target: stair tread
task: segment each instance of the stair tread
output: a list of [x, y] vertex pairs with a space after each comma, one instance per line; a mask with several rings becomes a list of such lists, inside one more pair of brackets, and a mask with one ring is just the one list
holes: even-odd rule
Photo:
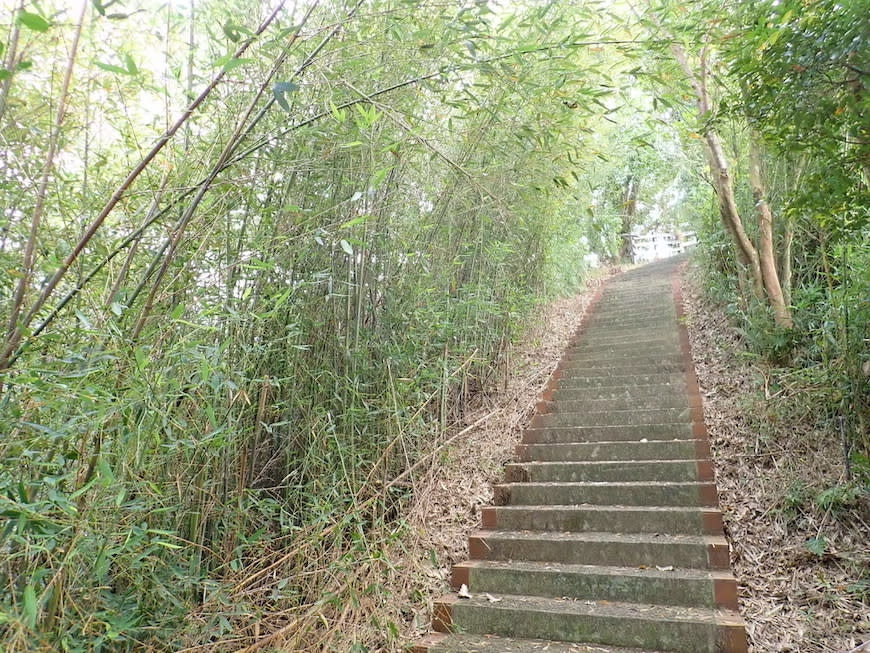
[[[533, 447], [562, 447], [583, 445], [591, 448], [598, 447], [602, 445], [653, 445], [665, 443], [679, 442], [684, 443], [694, 443], [703, 442], [700, 438], [689, 437], [677, 438], [667, 438], [649, 439], [645, 437], [638, 437], [638, 439], [608, 440], [597, 440], [593, 441], [585, 440], [553, 442], [527, 443], [526, 446]], [[536, 429], [539, 430], [551, 430], [549, 429]]]
[[718, 508], [699, 506], [638, 506], [623, 504], [598, 504], [580, 503], [578, 504], [550, 504], [498, 506], [493, 508], [500, 511], [584, 511], [607, 512], [619, 511], [636, 512], [644, 512], [653, 514], [665, 512], [692, 512], [696, 513], [713, 512], [719, 512]]
[[714, 535], [637, 533], [622, 533], [599, 531], [576, 532], [568, 531], [520, 531], [498, 530], [483, 530], [473, 533], [471, 537], [482, 539], [526, 541], [543, 540], [556, 541], [593, 542], [604, 542], [646, 544], [683, 544], [714, 545], [727, 546], [727, 542], [724, 536]]
[[[594, 565], [570, 563], [510, 560], [471, 560], [455, 566], [460, 567], [471, 567], [479, 569], [496, 569], [532, 573], [550, 573], [563, 574], [628, 576], [652, 578], [665, 578], [690, 579], [694, 580], [733, 579], [731, 572], [727, 570], [715, 570], [675, 567], [668, 569], [653, 567], [633, 567], [610, 565]], [[473, 584], [470, 590], [473, 595], [474, 591]]]
[[624, 459], [602, 460], [567, 460], [559, 461], [541, 460], [521, 461], [509, 463], [510, 466], [520, 466], [524, 467], [533, 466], [548, 466], [552, 467], [561, 465], [580, 466], [634, 465], [666, 464], [677, 463], [704, 462], [710, 459], [693, 457], [691, 458], [669, 459]]
[[713, 624], [725, 624], [742, 625], [742, 619], [739, 613], [732, 610], [717, 608], [700, 608], [639, 603], [630, 603], [512, 595], [489, 595], [498, 600], [493, 602], [488, 596], [473, 596], [468, 599], [455, 599], [454, 607], [465, 605], [496, 610], [516, 610], [575, 615], [626, 618], [656, 621], [699, 622]]
[[597, 644], [588, 644], [564, 642], [556, 642], [548, 640], [507, 638], [491, 635], [451, 634], [428, 649], [433, 653], [568, 653], [660, 653], [649, 649], [625, 648], [613, 647]]
[[548, 487], [572, 486], [577, 487], [591, 486], [595, 487], [618, 486], [628, 487], [637, 486], [651, 487], [700, 486], [712, 485], [712, 481], [696, 481], [691, 481], [537, 481], [513, 483], [501, 483], [496, 486]]

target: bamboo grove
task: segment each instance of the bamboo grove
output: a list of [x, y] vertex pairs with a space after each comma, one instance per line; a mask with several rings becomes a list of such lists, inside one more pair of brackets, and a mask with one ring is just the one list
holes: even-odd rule
[[[405, 537], [401, 515], [416, 474], [439, 459], [442, 444], [465, 426], [466, 411], [505, 379], [508, 346], [529, 323], [541, 301], [582, 285], [587, 253], [617, 258], [626, 225], [625, 178], [638, 179], [648, 207], [673, 190], [670, 211], [706, 233], [711, 266], [742, 281], [753, 270], [728, 245], [720, 222], [709, 220], [711, 194], [702, 174], [686, 78], [674, 81], [673, 45], [688, 31], [706, 29], [703, 21], [677, 24], [663, 8], [595, 3], [378, 0], [251, 3], [237, 1], [31, 3], [6, 1], [0, 29], [0, 315], [4, 334], [0, 359], [0, 640], [5, 651], [260, 650], [283, 641], [289, 650], [392, 650], [400, 645], [402, 624], [368, 623], [378, 637], [349, 639], [327, 625], [366, 611], [373, 575], [392, 572], [384, 547]], [[867, 287], [855, 281], [870, 263], [851, 243], [867, 233], [866, 203], [843, 230], [794, 199], [792, 180], [771, 185], [774, 208], [791, 207], [787, 225], [761, 231], [772, 247], [788, 242], [785, 303], [794, 307], [794, 321], [767, 331], [795, 345], [817, 314], [796, 308], [814, 292], [827, 296], [833, 315]], [[776, 152], [771, 146], [762, 153], [774, 174], [818, 176], [826, 162], [824, 151]], [[759, 120], [731, 104], [705, 124], [728, 130]], [[851, 155], [840, 159], [844, 206], [857, 201], [856, 169]], [[869, 311], [864, 301], [837, 346], [858, 340]], [[773, 316], [758, 285], [741, 306]], [[764, 135], [784, 144], [790, 116], [779, 116]], [[843, 360], [843, 379], [858, 383], [864, 358]], [[265, 613], [281, 626], [267, 638], [256, 626]], [[751, 203], [752, 187], [739, 177], [736, 202]], [[864, 96], [837, 116], [867, 110]], [[856, 69], [867, 70], [851, 49], [843, 55]], [[754, 102], [763, 88], [746, 78]]]

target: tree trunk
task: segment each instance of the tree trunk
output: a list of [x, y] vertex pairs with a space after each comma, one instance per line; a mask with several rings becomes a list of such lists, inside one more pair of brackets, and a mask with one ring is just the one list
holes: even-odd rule
[[790, 329], [794, 326], [789, 307], [785, 301], [777, 270], [773, 239], [773, 216], [765, 197], [765, 191], [761, 174], [761, 158], [759, 148], [755, 139], [751, 137], [750, 152], [749, 178], [759, 222], [760, 232], [758, 256], [762, 280], [777, 326]]
[[639, 185], [634, 174], [629, 174], [625, 181], [624, 187], [622, 207], [621, 244], [619, 255], [621, 261], [626, 263], [633, 262], [634, 251], [632, 239], [632, 231], [634, 224], [634, 219], [636, 212], [638, 189]]
[[720, 214], [724, 224], [734, 240], [740, 264], [748, 268], [752, 279], [753, 293], [759, 300], [764, 298], [764, 286], [759, 254], [745, 230], [737, 205], [732, 179], [726, 157], [717, 132], [709, 126], [705, 138], [710, 154], [711, 173], [717, 186]]

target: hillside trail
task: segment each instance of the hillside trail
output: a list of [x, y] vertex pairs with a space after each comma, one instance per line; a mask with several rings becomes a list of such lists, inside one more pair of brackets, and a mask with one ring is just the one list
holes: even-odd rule
[[413, 646], [414, 653], [574, 652], [625, 653], [737, 653], [747, 651], [746, 633], [737, 605], [737, 586], [730, 569], [729, 544], [725, 538], [698, 386], [683, 320], [679, 268], [685, 258], [675, 257], [627, 271], [611, 279], [595, 298], [550, 381], [503, 481], [494, 487], [495, 505], [481, 509], [482, 530], [468, 538], [469, 560], [452, 567], [453, 594], [435, 602], [432, 627], [435, 632]]

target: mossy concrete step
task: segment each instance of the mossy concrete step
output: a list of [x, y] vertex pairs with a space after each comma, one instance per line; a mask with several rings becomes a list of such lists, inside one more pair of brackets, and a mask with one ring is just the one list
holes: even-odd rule
[[507, 638], [492, 635], [470, 634], [438, 634], [428, 636], [412, 647], [409, 653], [661, 653], [663, 652], [644, 649], [603, 646], [599, 644], [592, 644], [557, 642], [550, 640]]
[[596, 312], [624, 309], [634, 309], [639, 311], [646, 310], [660, 310], [667, 306], [665, 298], [659, 295], [648, 295], [644, 296], [638, 295], [615, 295], [607, 292], [598, 302], [595, 309]]
[[593, 313], [588, 322], [590, 330], [603, 326], [618, 325], [634, 326], [639, 325], [672, 325], [676, 323], [677, 316], [674, 307], [669, 309], [637, 310], [629, 308], [611, 309], [606, 311], [602, 310], [597, 310]]
[[730, 564], [728, 544], [722, 536], [705, 535], [623, 534], [602, 532], [482, 531], [469, 537], [469, 557], [478, 560], [514, 560], [614, 566], [674, 567], [717, 570], [727, 570]]
[[488, 530], [582, 532], [651, 533], [697, 535], [714, 535], [722, 533], [723, 523], [719, 509], [695, 507], [631, 506], [611, 505], [602, 506], [590, 505], [532, 505], [528, 506], [488, 506], [481, 509], [481, 519], [483, 528]]
[[643, 319], [647, 320], [655, 318], [669, 318], [674, 321], [676, 312], [672, 301], [669, 306], [663, 302], [657, 307], [646, 307], [638, 306], [634, 307], [629, 304], [616, 303], [608, 305], [599, 303], [589, 317], [590, 324], [594, 319], [607, 318], [619, 318], [630, 320], [637, 316]]
[[606, 333], [610, 335], [618, 335], [618, 331], [632, 331], [636, 333], [662, 333], [672, 332], [677, 321], [676, 312], [671, 314], [651, 315], [642, 318], [636, 315], [629, 315], [602, 317], [593, 314], [585, 324], [590, 334], [599, 335], [595, 332]]
[[565, 370], [569, 375], [571, 371], [591, 369], [626, 370], [630, 373], [636, 368], [645, 367], [659, 367], [661, 371], [682, 371], [685, 366], [685, 359], [681, 353], [677, 353], [661, 355], [646, 355], [640, 352], [636, 357], [612, 357], [593, 355], [583, 358], [576, 358], [564, 359], [559, 365], [559, 369]]
[[639, 441], [585, 442], [553, 444], [517, 444], [515, 457], [518, 462], [545, 462], [585, 461], [650, 460], [692, 460], [709, 457], [709, 448], [708, 441], [700, 439], [674, 440], [652, 440]]
[[652, 385], [667, 386], [685, 385], [685, 375], [684, 371], [672, 372], [663, 372], [654, 370], [647, 373], [599, 374], [591, 375], [580, 372], [568, 375], [560, 371], [557, 372], [556, 379], [559, 389], [575, 388], [613, 388], [622, 389], [640, 386], [648, 386]]
[[593, 481], [606, 482], [651, 481], [675, 481], [712, 480], [712, 466], [710, 461], [686, 460], [619, 460], [615, 461], [556, 461], [511, 463], [505, 466], [505, 482], [576, 482]]
[[580, 413], [562, 412], [535, 415], [529, 425], [534, 428], [566, 426], [602, 426], [643, 425], [691, 422], [691, 414], [688, 407], [684, 409], [674, 408], [631, 410], [585, 411]]
[[457, 591], [464, 583], [473, 595], [482, 593], [537, 596], [554, 598], [565, 597], [576, 599], [624, 602], [654, 603], [695, 607], [738, 609], [736, 581], [730, 572], [686, 569], [618, 567], [511, 561], [469, 561], [453, 566], [452, 585]]
[[632, 359], [640, 355], [650, 356], [655, 355], [682, 355], [679, 343], [675, 342], [658, 342], [641, 345], [632, 342], [618, 345], [597, 346], [578, 345], [566, 350], [561, 360], [568, 361], [581, 360], [585, 358], [593, 357], [615, 359]]
[[613, 309], [606, 311], [597, 310], [592, 314], [587, 323], [590, 330], [606, 326], [616, 325], [635, 326], [646, 325], [661, 326], [663, 331], [666, 325], [675, 325], [677, 317], [675, 309], [671, 307], [667, 309], [644, 310], [622, 309]]
[[499, 505], [589, 504], [598, 505], [665, 506], [718, 506], [718, 495], [714, 483], [701, 481], [679, 482], [632, 482], [569, 482], [505, 483], [494, 485], [494, 504]]
[[568, 393], [561, 395], [558, 400], [543, 402], [539, 407], [540, 412], [568, 413], [595, 412], [615, 410], [641, 410], [675, 408], [686, 408], [691, 407], [686, 393], [672, 393], [668, 395], [657, 395], [648, 397], [586, 398], [581, 390], [572, 394]]
[[501, 595], [492, 600], [484, 596], [467, 599], [448, 599], [435, 604], [436, 623], [442, 631], [455, 631], [465, 633], [490, 633], [506, 637], [555, 639], [564, 642], [585, 642], [630, 647], [650, 648], [673, 653], [745, 653], [747, 647], [742, 620], [737, 613], [730, 611], [634, 603], [611, 603], [509, 595]]
[[694, 429], [689, 423], [674, 423], [639, 425], [614, 425], [594, 426], [532, 427], [525, 430], [523, 434], [523, 442], [532, 444], [628, 441], [638, 442], [644, 439], [651, 440], [665, 440], [692, 439]]
[[627, 399], [632, 398], [641, 399], [661, 397], [666, 398], [681, 397], [685, 401], [687, 394], [685, 383], [667, 383], [646, 385], [601, 387], [597, 386], [588, 387], [580, 386], [562, 388], [545, 393], [544, 398], [553, 401], [584, 399], [594, 400], [599, 399]]
[[585, 330], [578, 339], [568, 345], [565, 352], [570, 354], [579, 351], [610, 351], [617, 352], [628, 349], [649, 347], [651, 349], [671, 347], [678, 347], [680, 343], [677, 338], [669, 334], [661, 334], [654, 336], [649, 334], [609, 335], [605, 333], [594, 334]]
[[565, 367], [557, 367], [558, 379], [577, 377], [606, 377], [660, 375], [676, 375], [685, 372], [686, 364], [683, 360], [656, 364], [647, 363], [615, 362], [604, 367], [569, 364]]

